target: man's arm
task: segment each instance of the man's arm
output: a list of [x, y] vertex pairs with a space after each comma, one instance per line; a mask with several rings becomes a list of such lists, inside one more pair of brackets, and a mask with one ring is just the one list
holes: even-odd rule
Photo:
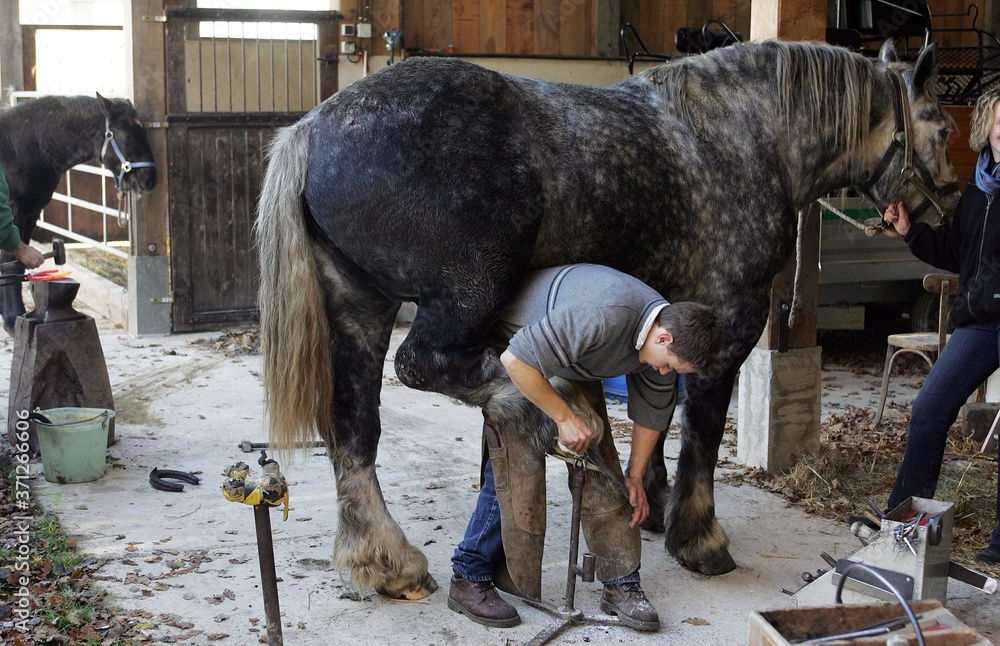
[[650, 511], [642, 480], [648, 463], [659, 437], [659, 432], [634, 422], [633, 429], [628, 472], [625, 482], [629, 492], [629, 501], [634, 509], [633, 517], [629, 526], [634, 528], [644, 521], [648, 516]]
[[512, 381], [519, 391], [557, 424], [559, 440], [564, 446], [575, 453], [582, 454], [587, 451], [593, 432], [587, 423], [572, 411], [566, 401], [558, 394], [540, 371], [520, 360], [508, 350], [505, 350], [500, 358]]

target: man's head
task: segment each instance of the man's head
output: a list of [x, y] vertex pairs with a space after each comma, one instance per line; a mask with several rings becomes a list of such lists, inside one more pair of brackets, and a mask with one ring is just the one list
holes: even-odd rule
[[680, 302], [670, 304], [662, 309], [655, 324], [651, 328], [639, 353], [639, 359], [664, 375], [668, 372], [705, 374], [714, 363], [722, 343], [723, 327], [711, 308], [694, 302]]

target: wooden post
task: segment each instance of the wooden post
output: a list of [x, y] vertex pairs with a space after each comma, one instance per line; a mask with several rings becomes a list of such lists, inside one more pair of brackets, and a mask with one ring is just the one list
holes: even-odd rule
[[754, 0], [751, 6], [751, 25], [750, 34], [752, 40], [761, 40], [771, 38], [779, 38], [785, 40], [811, 40], [824, 41], [827, 18], [827, 2], [823, 0]]
[[164, 15], [164, 6], [180, 4], [175, 0], [130, 0], [126, 5], [125, 27], [126, 49], [131, 55], [129, 82], [132, 98], [140, 118], [144, 122], [157, 167], [158, 182], [155, 190], [137, 202], [130, 253], [128, 261], [129, 333], [135, 335], [169, 334], [171, 330], [171, 294], [167, 237], [167, 187], [168, 183], [166, 139], [166, 108], [163, 22], [157, 19]]
[[[771, 311], [765, 330], [740, 371], [737, 456], [741, 462], [773, 472], [785, 469], [804, 453], [818, 448], [821, 405], [821, 357], [816, 342], [820, 213], [817, 205], [812, 205], [802, 214], [801, 241], [798, 251], [776, 278], [771, 289]], [[826, 24], [826, 1], [754, 0], [751, 9], [751, 39], [778, 38], [786, 40], [824, 40]]]
[[0, 6], [0, 89], [3, 103], [9, 105], [10, 92], [24, 89], [23, 56], [22, 49], [23, 45], [18, 2], [2, 2]]

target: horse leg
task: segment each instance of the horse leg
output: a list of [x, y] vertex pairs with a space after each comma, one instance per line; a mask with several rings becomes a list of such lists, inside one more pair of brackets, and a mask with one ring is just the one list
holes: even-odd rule
[[379, 410], [384, 359], [387, 352], [394, 320], [399, 304], [373, 292], [356, 288], [328, 291], [329, 342], [333, 382], [333, 408], [334, 430], [326, 429], [324, 434], [336, 475], [339, 522], [333, 552], [336, 567], [350, 572], [354, 585], [360, 589], [373, 589], [390, 598], [420, 599], [435, 591], [438, 586], [428, 572], [428, 561], [423, 553], [409, 543], [404, 533], [387, 509], [375, 471], [376, 454], [381, 431]]
[[709, 575], [720, 575], [735, 569], [736, 565], [728, 551], [729, 539], [715, 516], [714, 487], [713, 478], [719, 450], [725, 427], [725, 418], [734, 383], [737, 367], [732, 367], [714, 380], [689, 376], [685, 383], [688, 393], [682, 416], [682, 441], [673, 488], [665, 512], [667, 550], [686, 568]]
[[[557, 431], [554, 421], [523, 396], [509, 378], [494, 349], [489, 346], [489, 332], [484, 330], [483, 320], [491, 320], [490, 308], [479, 314], [469, 308], [473, 297], [453, 293], [449, 296], [421, 297], [418, 311], [407, 337], [398, 350], [395, 359], [395, 370], [401, 382], [411, 388], [441, 393], [482, 409], [487, 416], [501, 427], [516, 430], [540, 455], [554, 447]], [[593, 443], [599, 441], [604, 427], [583, 393], [567, 380], [553, 377], [550, 382], [558, 393], [568, 402], [572, 410], [582, 417], [594, 431]], [[461, 311], [471, 312], [473, 316], [461, 317]]]

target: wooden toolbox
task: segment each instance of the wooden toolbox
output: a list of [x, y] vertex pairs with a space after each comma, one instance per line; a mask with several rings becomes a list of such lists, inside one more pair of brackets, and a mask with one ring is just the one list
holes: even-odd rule
[[[750, 617], [748, 646], [786, 646], [812, 639], [834, 636], [871, 627], [877, 624], [905, 616], [905, 612], [900, 604], [841, 605], [785, 609], [752, 613]], [[911, 606], [921, 624], [926, 646], [983, 646], [993, 644], [956, 618], [936, 600], [913, 602]], [[911, 624], [907, 621], [905, 627], [895, 632], [874, 636], [823, 641], [824, 646], [884, 646], [891, 635], [908, 635], [910, 645], [918, 644]]]

